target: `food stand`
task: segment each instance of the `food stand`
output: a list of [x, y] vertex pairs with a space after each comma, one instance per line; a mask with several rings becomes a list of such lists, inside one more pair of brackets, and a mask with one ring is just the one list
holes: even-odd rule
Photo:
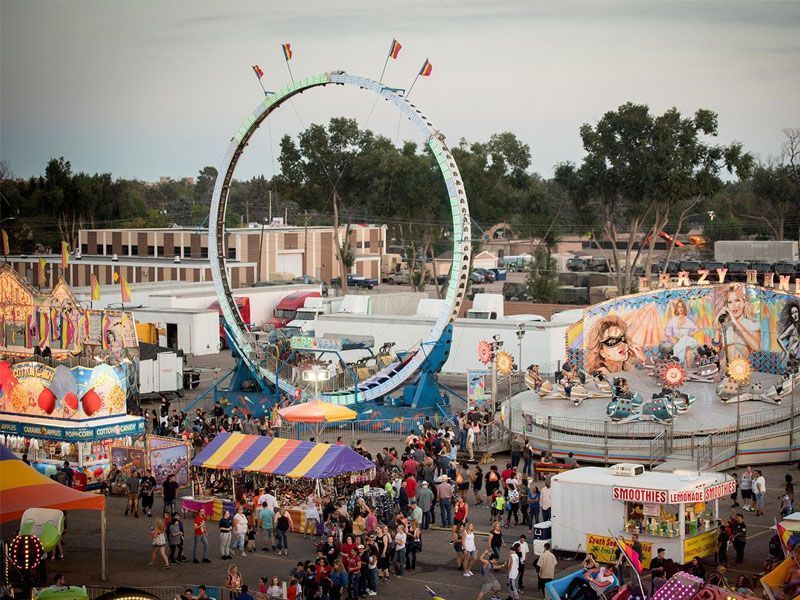
[[191, 462], [196, 476], [193, 480], [193, 495], [182, 499], [182, 510], [195, 511], [202, 508], [215, 519], [220, 517], [223, 509], [233, 510], [235, 499], [241, 497], [245, 488], [256, 490], [266, 487], [273, 489], [279, 505], [288, 507], [296, 531], [305, 526], [305, 501], [310, 494], [320, 495], [347, 496], [346, 491], [368, 482], [372, 477], [373, 463], [348, 447], [289, 439], [234, 433], [219, 433]]
[[0, 267], [0, 440], [18, 455], [25, 453], [40, 471], [48, 475], [55, 473], [57, 466], [67, 459], [76, 472], [75, 483], [80, 486], [103, 477], [110, 465], [111, 446], [120, 438], [129, 438], [128, 445], [144, 433], [144, 419], [127, 414], [128, 404], [137, 387], [139, 350], [133, 316], [125, 311], [88, 309], [79, 303], [66, 283], [60, 279], [49, 291], [38, 291], [6, 264]]
[[667, 557], [682, 565], [695, 557], [710, 556], [716, 551], [718, 530], [716, 524], [719, 514], [719, 498], [728, 497], [736, 488], [735, 480], [726, 474], [683, 470], [671, 472], [645, 472], [643, 465], [621, 464], [607, 468], [595, 467], [577, 468], [552, 477], [552, 544], [557, 550], [594, 552], [600, 562], [614, 562], [616, 547], [613, 535], [630, 541], [632, 533], [638, 534], [643, 550], [642, 562], [646, 566], [657, 548], [665, 547]]

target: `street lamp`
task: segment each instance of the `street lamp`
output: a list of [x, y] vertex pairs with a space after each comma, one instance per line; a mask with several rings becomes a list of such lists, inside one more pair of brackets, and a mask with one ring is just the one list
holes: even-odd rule
[[522, 343], [526, 332], [524, 323], [519, 323], [516, 330], [516, 335], [518, 339], [518, 360], [519, 370], [522, 371], [523, 370], [522, 353]]
[[314, 368], [303, 371], [302, 376], [303, 380], [307, 382], [314, 382], [314, 399], [318, 401], [318, 386], [320, 382], [324, 382], [331, 378], [329, 371], [315, 366]]

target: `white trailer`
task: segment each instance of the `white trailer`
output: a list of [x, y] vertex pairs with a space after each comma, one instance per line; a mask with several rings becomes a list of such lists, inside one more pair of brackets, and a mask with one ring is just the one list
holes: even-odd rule
[[147, 344], [141, 344], [142, 354], [139, 363], [139, 395], [143, 396], [176, 393], [183, 389], [183, 359], [174, 352]]
[[727, 499], [736, 488], [736, 482], [727, 474], [681, 470], [670, 472], [647, 472], [641, 464], [619, 464], [608, 468], [596, 467], [576, 468], [551, 477], [552, 506], [551, 511], [552, 546], [555, 550], [594, 553], [601, 562], [612, 562], [616, 545], [613, 537], [621, 537], [629, 541], [635, 532], [643, 546], [643, 562], [646, 566], [658, 547], [665, 548], [667, 557], [680, 564], [690, 561], [694, 556], [702, 557], [711, 555], [716, 551], [718, 530], [716, 524], [719, 513], [719, 498]]
[[182, 350], [185, 354], [199, 356], [219, 353], [219, 317], [217, 311], [206, 309], [158, 308], [138, 308], [132, 310], [136, 323], [150, 323], [154, 325], [158, 334], [158, 345], [175, 350]]
[[[338, 313], [318, 316], [314, 334], [319, 338], [329, 334], [372, 336], [376, 348], [388, 342], [396, 342], [395, 351], [413, 349], [432, 328], [438, 315], [434, 310], [436, 305], [431, 301], [426, 300], [420, 304], [421, 314], [412, 316], [390, 315], [363, 315]], [[465, 375], [468, 371], [486, 368], [477, 360], [477, 345], [482, 340], [489, 340], [496, 334], [504, 344], [504, 349], [512, 354], [516, 361], [520, 361], [517, 331], [521, 324], [512, 320], [457, 319], [454, 323], [452, 343], [448, 360], [442, 369], [443, 373]], [[554, 325], [550, 323], [524, 322], [523, 326], [525, 333], [522, 339], [521, 365], [531, 364], [550, 365], [565, 360], [565, 346], [564, 342], [567, 325]], [[356, 354], [346, 354], [348, 360], [359, 358]]]

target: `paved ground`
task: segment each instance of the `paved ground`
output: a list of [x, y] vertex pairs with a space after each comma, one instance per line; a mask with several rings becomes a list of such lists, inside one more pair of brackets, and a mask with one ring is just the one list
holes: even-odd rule
[[[215, 525], [211, 527], [212, 564], [194, 564], [190, 563], [165, 570], [148, 566], [150, 543], [147, 533], [152, 521], [144, 518], [123, 517], [124, 501], [120, 498], [108, 498], [108, 537], [110, 584], [138, 586], [178, 586], [204, 583], [209, 586], [222, 584], [229, 562], [217, 559], [219, 546]], [[430, 531], [423, 536], [424, 550], [419, 554], [417, 572], [379, 587], [379, 597], [388, 595], [401, 600], [426, 598], [425, 585], [430, 586], [446, 599], [476, 597], [480, 586], [480, 577], [465, 578], [456, 570], [448, 531]], [[69, 530], [65, 538], [66, 560], [52, 564], [50, 572], [63, 572], [71, 583], [100, 585], [99, 519], [96, 513], [79, 511], [68, 514]], [[752, 577], [760, 572], [767, 550], [774, 515], [777, 511], [777, 496], [786, 473], [799, 474], [795, 466], [782, 465], [765, 468], [769, 488], [766, 516], [757, 518], [751, 513], [745, 513], [749, 531], [746, 564], [741, 572]], [[269, 553], [258, 553], [234, 559], [244, 576], [244, 582], [252, 586], [257, 585], [258, 577], [276, 575], [284, 579], [297, 560], [313, 558], [312, 543], [293, 533], [290, 537], [290, 552], [288, 557], [277, 557]], [[480, 531], [486, 531], [489, 516], [486, 508], [471, 509], [471, 518]], [[535, 579], [530, 569], [526, 575], [527, 590], [522, 597], [537, 597]], [[505, 532], [509, 542], [525, 531], [523, 527], [513, 527]], [[4, 539], [10, 539], [17, 524], [7, 522], [2, 529]], [[557, 569], [569, 570], [576, 562], [562, 557]], [[479, 548], [486, 543], [486, 537], [480, 537]], [[713, 565], [713, 559], [707, 559], [709, 565]]]

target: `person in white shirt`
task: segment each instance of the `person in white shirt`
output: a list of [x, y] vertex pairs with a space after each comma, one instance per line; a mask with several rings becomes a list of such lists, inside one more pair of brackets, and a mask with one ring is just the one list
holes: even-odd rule
[[268, 508], [274, 512], [277, 506], [277, 499], [272, 493], [265, 489], [259, 497], [257, 502], [257, 506], [262, 506], [265, 501]]
[[394, 539], [395, 543], [395, 549], [396, 553], [395, 558], [395, 567], [398, 579], [403, 577], [406, 560], [406, 545], [407, 535], [405, 531], [405, 526], [401, 524], [397, 528], [397, 532]]
[[509, 595], [512, 600], [519, 600], [518, 582], [520, 561], [519, 546], [519, 542], [515, 542], [512, 546], [507, 564], [508, 570], [508, 583]]
[[765, 499], [766, 489], [765, 477], [763, 475], [761, 471], [754, 471], [755, 479], [753, 483], [753, 494], [755, 499], [756, 511], [756, 516], [763, 516], [763, 511]]
[[549, 478], [540, 493], [540, 507], [542, 511], [542, 521], [550, 521], [551, 519], [552, 496], [551, 483]]
[[524, 581], [523, 581], [527, 556], [529, 552], [529, 546], [527, 543], [525, 535], [521, 535], [518, 542], [519, 546], [520, 562], [519, 566], [518, 587], [519, 591], [525, 591]]
[[462, 534], [462, 543], [464, 559], [464, 576], [469, 577], [473, 576], [473, 573], [470, 568], [477, 558], [476, 544], [475, 541], [474, 526], [472, 523], [468, 523]]
[[236, 513], [233, 518], [233, 529], [235, 536], [235, 541], [232, 548], [240, 548], [242, 556], [246, 556], [245, 547], [245, 538], [248, 528], [247, 518], [243, 513], [243, 507], [239, 506]]

